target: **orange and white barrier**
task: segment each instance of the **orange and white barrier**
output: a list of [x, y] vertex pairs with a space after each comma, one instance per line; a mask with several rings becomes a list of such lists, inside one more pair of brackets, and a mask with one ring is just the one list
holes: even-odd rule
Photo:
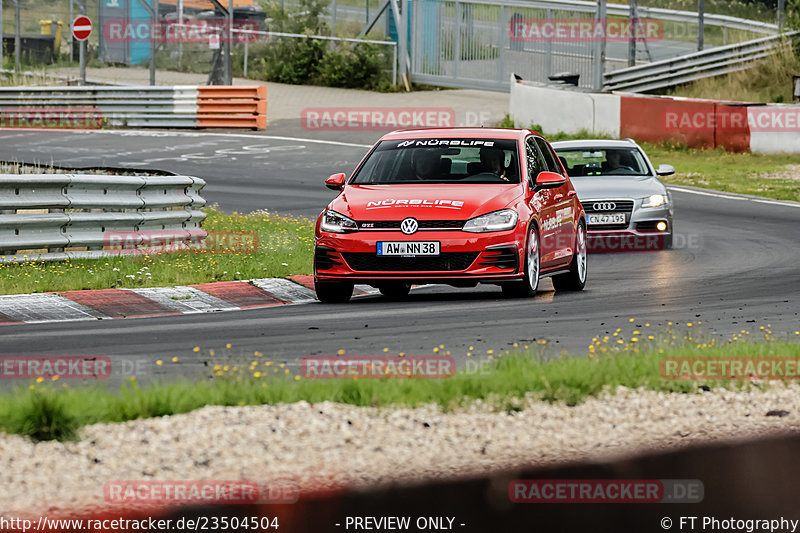
[[74, 87], [0, 87], [0, 128], [27, 129], [101, 129], [107, 127], [205, 128], [229, 128], [266, 129], [267, 95], [266, 86], [81, 86]]
[[199, 86], [197, 100], [197, 128], [235, 128], [266, 129], [267, 97], [267, 86]]

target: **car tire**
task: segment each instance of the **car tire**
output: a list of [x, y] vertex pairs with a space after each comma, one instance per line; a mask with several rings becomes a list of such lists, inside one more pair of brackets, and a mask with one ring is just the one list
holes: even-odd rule
[[378, 288], [382, 295], [383, 295], [390, 299], [401, 299], [407, 297], [411, 288], [411, 284], [400, 282], [394, 282], [390, 283], [381, 284]]
[[504, 294], [509, 297], [517, 298], [530, 297], [535, 295], [538, 289], [541, 266], [539, 236], [535, 225], [530, 223], [526, 240], [525, 252], [524, 277], [521, 281], [503, 283], [502, 288]]
[[673, 245], [673, 236], [671, 232], [669, 233], [664, 235], [663, 240], [663, 249], [665, 250], [672, 249]]
[[568, 273], [555, 276], [552, 279], [553, 285], [556, 291], [580, 291], [584, 289], [587, 277], [587, 234], [584, 222], [580, 222], [576, 234], [575, 249]]
[[349, 301], [353, 293], [354, 283], [347, 281], [325, 282], [320, 282], [315, 280], [315, 289], [317, 297], [321, 303], [345, 303]]

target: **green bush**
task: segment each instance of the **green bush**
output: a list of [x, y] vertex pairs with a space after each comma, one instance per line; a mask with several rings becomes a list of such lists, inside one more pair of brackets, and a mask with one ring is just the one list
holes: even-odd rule
[[294, 38], [280, 38], [266, 47], [262, 60], [261, 68], [267, 81], [291, 84], [307, 84], [312, 82], [316, 75], [318, 66], [323, 60], [326, 44], [323, 40], [307, 38], [302, 39]]
[[[276, 2], [260, 2], [270, 20], [270, 31], [308, 35], [305, 39], [286, 37], [277, 38], [267, 43], [256, 43], [249, 46], [248, 73], [249, 78], [291, 84], [313, 84], [337, 87], [388, 91], [393, 88], [385, 69], [391, 65], [392, 58], [387, 48], [367, 43], [338, 43], [333, 46], [328, 41], [310, 38], [311, 35], [327, 35], [331, 32], [323, 17], [327, 4], [321, 0], [300, 0], [295, 13], [290, 14]], [[234, 52], [234, 63], [237, 74], [241, 74], [244, 60], [241, 48]]]
[[334, 87], [374, 89], [380, 86], [385, 76], [382, 68], [387, 62], [383, 51], [376, 45], [366, 43], [353, 46], [345, 43], [325, 53], [324, 61], [319, 64], [317, 69], [318, 75], [317, 80], [320, 84]]

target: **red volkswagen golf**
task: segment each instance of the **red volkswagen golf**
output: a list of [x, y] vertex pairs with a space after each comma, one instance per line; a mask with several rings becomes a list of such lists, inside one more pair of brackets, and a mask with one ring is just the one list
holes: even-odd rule
[[377, 287], [386, 296], [398, 298], [407, 295], [413, 283], [439, 283], [471, 288], [480, 282], [500, 285], [506, 295], [521, 297], [535, 295], [541, 277], [551, 276], [556, 290], [582, 290], [587, 278], [586, 227], [584, 211], [561, 163], [546, 140], [531, 130], [472, 128], [451, 128], [395, 131], [382, 137], [363, 159], [349, 179], [341, 172], [326, 179], [327, 187], [340, 191], [318, 218], [316, 229], [314, 268], [316, 293], [321, 302], [347, 302], [356, 283]]

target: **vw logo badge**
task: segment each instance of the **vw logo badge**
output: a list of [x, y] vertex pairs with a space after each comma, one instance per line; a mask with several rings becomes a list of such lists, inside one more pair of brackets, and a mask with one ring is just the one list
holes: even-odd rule
[[592, 206], [594, 211], [611, 211], [617, 208], [615, 202], [595, 202]]
[[407, 235], [414, 234], [418, 229], [418, 221], [414, 218], [410, 217], [405, 219], [401, 223], [400, 228], [403, 233]]

